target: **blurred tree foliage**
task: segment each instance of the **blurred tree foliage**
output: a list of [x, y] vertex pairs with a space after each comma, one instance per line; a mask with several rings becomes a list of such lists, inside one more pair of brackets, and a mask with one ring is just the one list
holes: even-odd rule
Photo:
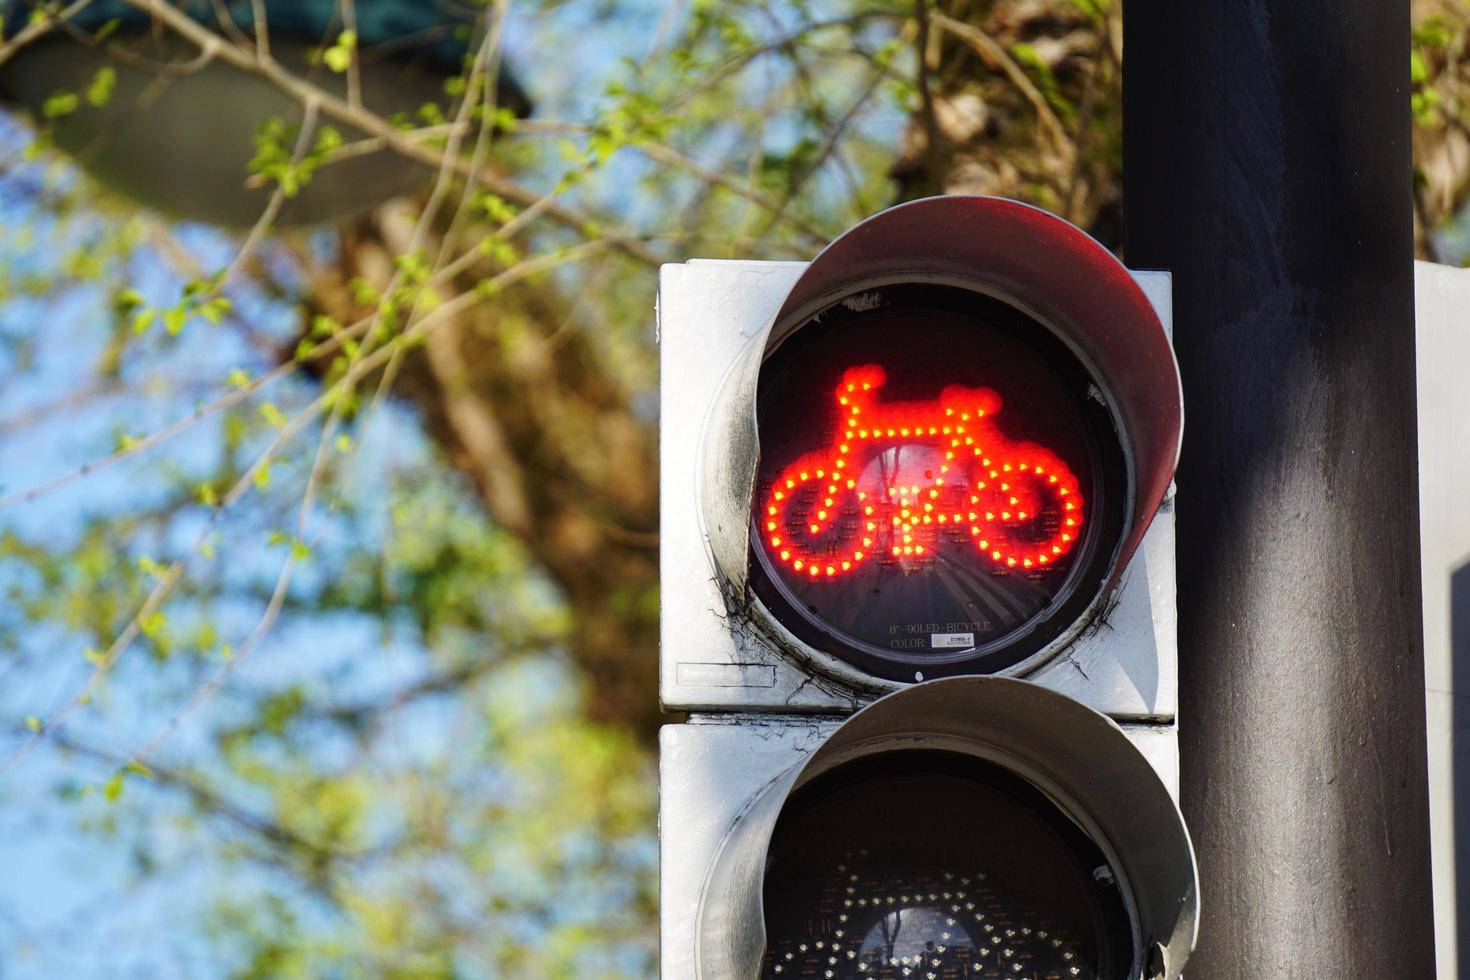
[[[655, 972], [654, 788], [657, 622], [657, 369], [652, 316], [657, 263], [692, 257], [806, 258], [848, 225], [896, 200], [936, 193], [1006, 194], [1061, 213], [1115, 247], [1121, 239], [1121, 9], [1107, 0], [1020, 0], [490, 4], [459, 0], [473, 26], [465, 70], [414, 115], [384, 116], [310, 76], [351, 77], [361, 50], [345, 24], [314, 50], [315, 67], [260, 58], [257, 33], [129, 0], [184, 52], [169, 72], [209, 54], [276, 84], [275, 70], [297, 79], [292, 112], [255, 133], [256, 159], [237, 179], [281, 205], [358, 155], [385, 147], [425, 168], [425, 190], [329, 229], [277, 233], [268, 219], [236, 237], [143, 212], [51, 150], [50, 128], [111, 104], [119, 80], [108, 66], [48, 95], [36, 119], [0, 129], [2, 444], [0, 524], [0, 800], [31, 823], [75, 826], [129, 857], [110, 887], [169, 917], [173, 938], [139, 937], [130, 961], [198, 976], [637, 977]], [[1461, 0], [1416, 0], [1413, 93], [1420, 253], [1428, 255], [1470, 196], [1469, 7]], [[26, 17], [10, 6], [0, 64], [50, 34], [110, 52], [107, 30], [66, 23], [83, 5], [42, 4]], [[48, 948], [99, 936], [91, 921], [43, 933], [6, 914], [14, 969], [56, 962]], [[520, 71], [537, 111], [520, 121], [496, 102], [489, 67], [503, 56]]]

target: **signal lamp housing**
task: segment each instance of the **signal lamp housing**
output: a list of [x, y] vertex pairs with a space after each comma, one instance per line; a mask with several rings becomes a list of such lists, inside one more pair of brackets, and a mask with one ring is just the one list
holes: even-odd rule
[[1007, 678], [967, 677], [933, 681], [881, 698], [846, 721], [808, 757], [770, 784], [746, 809], [724, 840], [706, 879], [698, 916], [697, 980], [740, 980], [814, 976], [845, 980], [885, 976], [1062, 977], [1071, 980], [1174, 980], [1194, 944], [1198, 915], [1197, 874], [1189, 837], [1174, 801], [1148, 761], [1113, 721], [1063, 695]]
[[999, 199], [945, 197], [899, 205], [857, 226], [824, 250], [798, 279], [769, 328], [730, 372], [709, 419], [701, 494], [705, 530], [730, 606], [765, 628], [773, 642], [850, 681], [893, 684], [959, 674], [1025, 674], [1052, 658], [1102, 611], [1169, 487], [1178, 453], [1182, 408], [1177, 367], [1158, 316], [1128, 271], [1105, 249], [1072, 225], [1029, 206]]

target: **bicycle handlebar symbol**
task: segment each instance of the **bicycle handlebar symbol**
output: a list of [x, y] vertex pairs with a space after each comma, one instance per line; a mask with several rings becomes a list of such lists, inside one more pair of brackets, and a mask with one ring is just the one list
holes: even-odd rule
[[1035, 443], [1007, 441], [991, 420], [1002, 409], [1002, 398], [991, 388], [944, 387], [936, 401], [879, 403], [875, 394], [887, 380], [882, 366], [866, 365], [847, 369], [836, 390], [837, 422], [833, 445], [800, 456], [777, 476], [765, 501], [763, 525], [773, 558], [812, 580], [837, 578], [878, 555], [915, 564], [931, 562], [940, 541], [969, 542], [1002, 572], [1014, 569], [1031, 574], [1047, 573], [1075, 545], [1084, 523], [1083, 499], [1076, 476], [1054, 452]]

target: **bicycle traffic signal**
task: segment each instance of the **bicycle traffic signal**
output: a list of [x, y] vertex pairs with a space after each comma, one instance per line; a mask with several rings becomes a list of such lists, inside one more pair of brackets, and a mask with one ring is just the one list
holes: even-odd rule
[[663, 562], [662, 702], [691, 718], [662, 732], [663, 975], [718, 980], [761, 977], [1176, 977], [1193, 943], [1197, 900], [1193, 854], [1170, 789], [1176, 785], [1172, 514], [1165, 504], [1178, 451], [1182, 412], [1177, 366], [1152, 298], [1167, 311], [1167, 274], [1132, 274], [1080, 230], [1026, 204], [949, 196], [894, 207], [846, 232], [809, 264], [692, 262], [665, 268], [661, 282]]

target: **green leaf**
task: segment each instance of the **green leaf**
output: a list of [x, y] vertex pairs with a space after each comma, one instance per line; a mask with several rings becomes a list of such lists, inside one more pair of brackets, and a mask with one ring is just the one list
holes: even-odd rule
[[124, 770], [127, 773], [139, 776], [146, 779], [153, 779], [153, 772], [146, 765], [136, 760], [132, 760], [125, 765]]
[[42, 114], [47, 119], [56, 119], [75, 113], [80, 106], [81, 100], [75, 92], [57, 92], [46, 99], [42, 106]]
[[343, 31], [339, 35], [335, 44], [327, 49], [323, 54], [323, 61], [331, 71], [339, 73], [346, 72], [351, 65], [353, 52], [358, 41], [354, 31]]
[[1410, 64], [1411, 70], [1411, 82], [1415, 84], [1422, 84], [1428, 80], [1428, 68], [1421, 54], [1417, 51], [1412, 51]]
[[260, 405], [259, 412], [266, 422], [274, 428], [279, 429], [284, 428], [286, 424], [286, 418], [279, 408], [273, 403], [268, 402]]
[[126, 315], [131, 313], [143, 305], [145, 301], [142, 295], [135, 289], [127, 288], [119, 292], [114, 299], [114, 305], [120, 314]]
[[164, 324], [169, 336], [178, 336], [182, 330], [188, 316], [187, 310], [182, 307], [174, 307], [164, 312]]
[[212, 299], [202, 305], [199, 309], [199, 314], [210, 323], [217, 326], [225, 315], [233, 309], [233, 303], [229, 298], [221, 296]]
[[227, 378], [228, 382], [234, 387], [242, 390], [248, 388], [252, 382], [251, 376], [242, 369], [232, 369]]
[[104, 66], [95, 74], [86, 91], [86, 101], [95, 108], [100, 108], [106, 105], [111, 99], [115, 89], [117, 76], [115, 70], [109, 66]]
[[112, 775], [103, 786], [103, 796], [109, 804], [114, 803], [119, 799], [123, 791], [124, 773], [120, 770]]
[[33, 715], [28, 715], [25, 719], [25, 726], [32, 732], [40, 732], [42, 728], [42, 723], [38, 717]]

